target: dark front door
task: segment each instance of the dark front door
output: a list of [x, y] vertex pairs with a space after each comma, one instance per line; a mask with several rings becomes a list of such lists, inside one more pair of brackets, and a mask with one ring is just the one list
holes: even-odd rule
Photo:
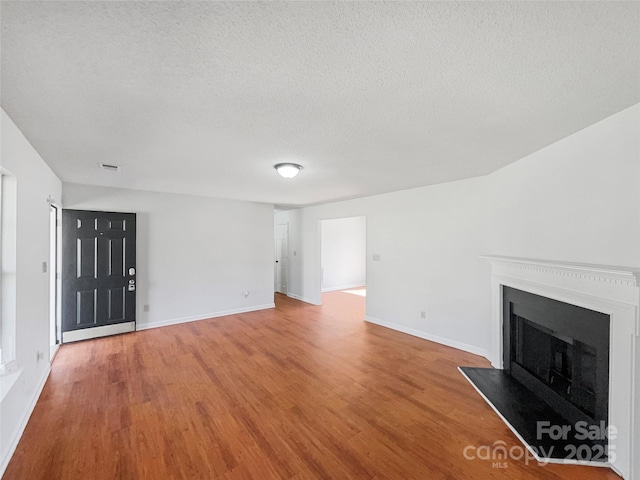
[[63, 343], [131, 331], [135, 330], [136, 268], [136, 215], [132, 213], [121, 213], [71, 210], [63, 209], [62, 216], [62, 338]]

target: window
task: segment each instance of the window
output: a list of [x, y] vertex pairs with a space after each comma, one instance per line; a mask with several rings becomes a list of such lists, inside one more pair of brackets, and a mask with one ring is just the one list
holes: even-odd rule
[[17, 179], [4, 170], [0, 170], [0, 311], [1, 315], [0, 328], [0, 375], [11, 372], [16, 369], [16, 255], [17, 199]]

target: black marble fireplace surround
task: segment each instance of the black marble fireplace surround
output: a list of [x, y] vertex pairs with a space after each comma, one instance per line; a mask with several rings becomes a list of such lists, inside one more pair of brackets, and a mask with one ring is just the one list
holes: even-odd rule
[[460, 367], [461, 371], [488, 402], [520, 437], [539, 457], [559, 461], [576, 461], [607, 462], [608, 441], [607, 436], [609, 393], [609, 353], [610, 317], [605, 314], [508, 287], [503, 286], [503, 369]]

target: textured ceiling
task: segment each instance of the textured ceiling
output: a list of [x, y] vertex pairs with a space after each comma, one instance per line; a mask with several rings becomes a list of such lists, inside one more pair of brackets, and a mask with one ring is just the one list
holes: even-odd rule
[[[640, 3], [636, 2], [337, 2], [189, 2], [1, 1], [1, 102], [4, 109], [63, 181], [296, 205], [311, 204], [398, 190], [486, 174], [640, 101]], [[295, 180], [280, 179], [272, 167], [275, 163], [292, 160], [305, 165]], [[98, 162], [122, 165], [120, 174], [98, 170]]]

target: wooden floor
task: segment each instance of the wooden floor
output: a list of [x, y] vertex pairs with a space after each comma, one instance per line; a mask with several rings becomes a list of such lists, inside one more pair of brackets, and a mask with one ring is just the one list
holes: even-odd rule
[[504, 440], [507, 448], [520, 447], [520, 443], [456, 369], [457, 365], [486, 366], [486, 359], [364, 322], [364, 298], [340, 292], [325, 294], [322, 308], [277, 295], [275, 309], [177, 325], [63, 346], [58, 353], [49, 379], [3, 479], [134, 479], [259, 479], [396, 479], [619, 479], [610, 469], [553, 465], [543, 466], [510, 459], [498, 469], [490, 460], [466, 460], [463, 453]]

